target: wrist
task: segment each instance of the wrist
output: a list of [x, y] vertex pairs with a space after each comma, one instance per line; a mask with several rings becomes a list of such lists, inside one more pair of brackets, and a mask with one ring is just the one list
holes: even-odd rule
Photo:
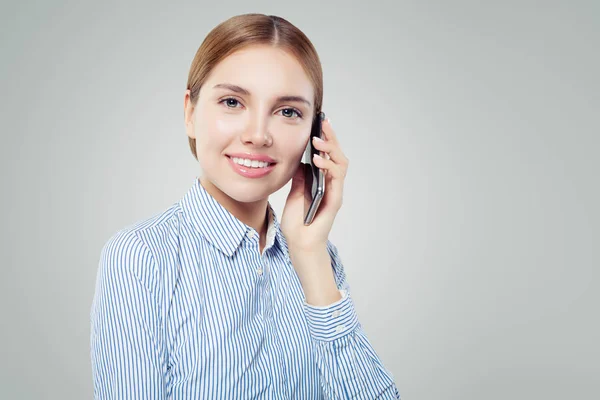
[[327, 249], [327, 242], [318, 241], [320, 242], [302, 243], [297, 244], [288, 242], [288, 251], [291, 258], [315, 258], [321, 256], [326, 253], [328, 254]]
[[326, 244], [321, 246], [311, 246], [310, 249], [296, 247], [296, 248], [290, 251], [290, 259], [302, 286], [307, 304], [318, 306], [323, 306], [331, 304], [341, 299], [341, 295], [337, 287], [334, 276], [329, 253]]

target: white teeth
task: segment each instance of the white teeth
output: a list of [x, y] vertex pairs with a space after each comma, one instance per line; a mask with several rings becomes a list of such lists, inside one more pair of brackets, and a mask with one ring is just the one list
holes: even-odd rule
[[237, 164], [253, 168], [264, 168], [270, 165], [269, 163], [256, 160], [245, 159], [234, 157], [232, 157], [232, 160]]

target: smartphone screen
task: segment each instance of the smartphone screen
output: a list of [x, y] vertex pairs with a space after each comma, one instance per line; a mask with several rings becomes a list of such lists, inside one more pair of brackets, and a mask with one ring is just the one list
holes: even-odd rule
[[313, 155], [320, 153], [313, 145], [312, 137], [316, 136], [322, 139], [322, 122], [325, 118], [324, 112], [319, 112], [313, 122], [310, 138], [307, 145], [305, 161], [305, 215], [304, 224], [309, 225], [312, 221], [317, 211], [325, 191], [324, 173], [321, 169], [314, 165], [313, 160]]

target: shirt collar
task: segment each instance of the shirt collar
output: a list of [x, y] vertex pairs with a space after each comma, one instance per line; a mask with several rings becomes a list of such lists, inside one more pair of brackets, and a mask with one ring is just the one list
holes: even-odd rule
[[[232, 256], [241, 244], [247, 233], [255, 230], [239, 220], [224, 207], [205, 190], [196, 176], [192, 186], [184, 196], [180, 202], [183, 211], [187, 218], [198, 232], [215, 247], [228, 256]], [[265, 250], [277, 243], [285, 249], [288, 249], [275, 212], [270, 203], [268, 203], [267, 211], [268, 215], [267, 242], [266, 240]]]

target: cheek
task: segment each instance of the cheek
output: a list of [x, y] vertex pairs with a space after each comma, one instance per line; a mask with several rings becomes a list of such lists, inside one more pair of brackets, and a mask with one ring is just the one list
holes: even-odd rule
[[198, 141], [198, 151], [209, 157], [211, 157], [221, 152], [229, 145], [236, 136], [239, 131], [241, 124], [226, 119], [221, 116], [211, 116], [204, 114], [198, 125], [197, 135]]
[[310, 133], [310, 128], [305, 126], [294, 126], [282, 124], [282, 125], [273, 128], [274, 141], [279, 149], [276, 151], [286, 158], [292, 160], [301, 157], [305, 149], [309, 139]]
[[305, 150], [309, 139], [309, 134], [304, 135], [298, 135], [294, 140], [290, 140], [287, 145], [289, 154], [293, 154], [295, 156], [300, 157]]
[[303, 135], [295, 138], [293, 140], [288, 138], [282, 145], [279, 150], [280, 154], [285, 155], [286, 163], [289, 167], [295, 170], [293, 167], [300, 161], [305, 151], [308, 139], [308, 136], [304, 137]]
[[221, 116], [214, 119], [213, 124], [213, 131], [223, 137], [231, 138], [235, 136], [244, 129], [244, 123], [243, 119], [239, 118], [235, 119], [229, 119], [224, 116]]

